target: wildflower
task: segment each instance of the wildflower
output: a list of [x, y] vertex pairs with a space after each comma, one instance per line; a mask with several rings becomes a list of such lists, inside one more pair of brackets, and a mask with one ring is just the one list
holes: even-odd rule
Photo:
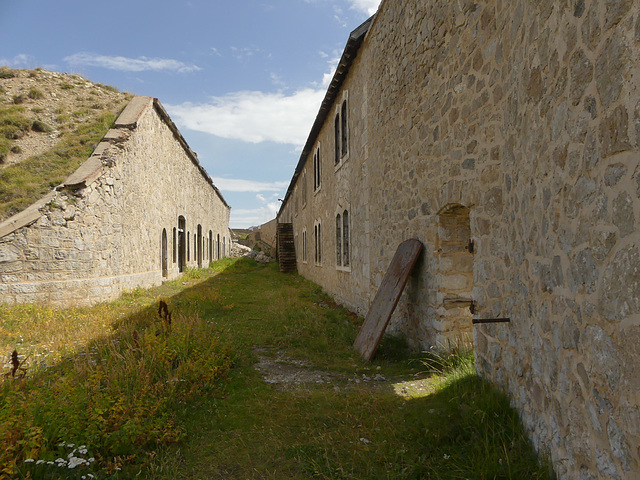
[[28, 458], [23, 461], [26, 463], [33, 463], [35, 460], [31, 458]]
[[443, 456], [444, 459], [447, 460], [450, 458], [450, 455], [449, 455], [445, 453]]
[[42, 464], [46, 462], [43, 460], [38, 460], [36, 463], [36, 465], [40, 465]]
[[76, 466], [80, 466], [84, 465], [86, 461], [82, 458], [76, 457], [71, 457], [69, 461], [68, 468], [71, 469], [75, 468]]

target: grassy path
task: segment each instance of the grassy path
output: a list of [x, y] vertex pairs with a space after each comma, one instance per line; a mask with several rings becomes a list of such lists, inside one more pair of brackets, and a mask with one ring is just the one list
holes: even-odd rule
[[[275, 265], [258, 265], [246, 259], [216, 263], [212, 269], [190, 272], [180, 280], [149, 291], [137, 291], [112, 304], [54, 314], [33, 308], [31, 314], [51, 317], [68, 315], [85, 323], [87, 331], [71, 349], [62, 339], [52, 346], [51, 334], [25, 338], [15, 320], [17, 307], [0, 309], [0, 345], [7, 349], [22, 335], [21, 349], [37, 354], [46, 343], [57, 359], [54, 367], [36, 370], [34, 364], [23, 381], [4, 381], [0, 407], [0, 424], [25, 416], [32, 410], [10, 408], [7, 399], [19, 394], [28, 402], [29, 392], [74, 374], [78, 384], [91, 384], [102, 364], [109, 365], [98, 385], [66, 396], [78, 405], [59, 411], [58, 418], [82, 408], [93, 411], [85, 396], [107, 390], [101, 422], [93, 412], [77, 420], [77, 429], [32, 422], [23, 429], [22, 444], [13, 451], [16, 478], [87, 478], [89, 472], [97, 478], [198, 479], [466, 479], [551, 479], [538, 462], [507, 399], [474, 376], [472, 355], [464, 354], [438, 358], [410, 355], [399, 341], [385, 339], [374, 362], [365, 365], [351, 348], [361, 320], [335, 304], [316, 286], [298, 276], [280, 274]], [[88, 443], [96, 462], [75, 469], [57, 470], [24, 462], [25, 458], [49, 460], [60, 453], [60, 440]], [[143, 406], [116, 417], [117, 402], [108, 402], [124, 388], [131, 389], [127, 402]], [[157, 319], [157, 301], [165, 298], [174, 317], [169, 333]], [[303, 383], [264, 381], [270, 368], [307, 381]], [[82, 352], [97, 348], [97, 366], [85, 367]], [[24, 441], [39, 428], [41, 438], [37, 448], [24, 448]], [[0, 441], [10, 442], [10, 435], [0, 427]], [[138, 415], [138, 423], [131, 426], [127, 415]], [[260, 372], [254, 366], [259, 362], [267, 367]], [[113, 344], [119, 346], [101, 350], [104, 343]], [[119, 383], [106, 375], [121, 375]], [[53, 421], [41, 412], [42, 422]], [[5, 458], [3, 467], [8, 470], [11, 462]], [[106, 429], [109, 424], [118, 424], [115, 430]], [[82, 422], [99, 425], [87, 428]], [[123, 362], [128, 366], [116, 373]]]

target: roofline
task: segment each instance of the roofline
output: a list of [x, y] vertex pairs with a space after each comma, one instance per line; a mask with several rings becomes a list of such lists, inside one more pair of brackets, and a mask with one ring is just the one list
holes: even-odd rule
[[328, 88], [301, 154], [297, 165], [281, 206], [276, 216], [279, 217], [290, 196], [299, 176], [303, 169], [307, 159], [328, 116], [330, 111], [350, 68], [367, 33], [376, 14], [374, 14], [350, 33], [348, 40], [333, 77]]
[[203, 168], [198, 159], [197, 155], [190, 147], [158, 99], [159, 98], [153, 98], [153, 104], [156, 111], [170, 129], [176, 139], [193, 163], [198, 169], [208, 183], [209, 183], [226, 207], [231, 208], [225, 200], [219, 189], [216, 186], [207, 171]]

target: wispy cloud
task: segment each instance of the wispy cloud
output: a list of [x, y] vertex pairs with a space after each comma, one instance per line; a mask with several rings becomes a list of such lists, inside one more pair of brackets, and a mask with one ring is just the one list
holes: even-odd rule
[[177, 105], [165, 105], [175, 122], [182, 128], [209, 133], [223, 138], [234, 139], [254, 143], [269, 141], [301, 147], [304, 143], [320, 106], [325, 90], [306, 88], [289, 95], [281, 92], [275, 93], [266, 93], [258, 91], [246, 91], [230, 93], [221, 97], [213, 97], [210, 103], [202, 104], [185, 103]]
[[232, 209], [231, 212], [230, 224], [231, 228], [244, 228], [261, 225], [269, 221], [274, 219], [280, 207], [280, 202], [276, 201], [277, 194], [268, 199], [259, 194], [255, 196], [259, 202], [260, 206], [253, 209]]
[[360, 11], [365, 12], [369, 15], [373, 15], [377, 10], [381, 1], [382, 0], [347, 0], [352, 4], [352, 8]]
[[[234, 179], [218, 177], [214, 177], [213, 180], [215, 185], [222, 191], [237, 192], [280, 192], [285, 190], [288, 187], [289, 181], [262, 182], [242, 179]], [[264, 200], [264, 195], [257, 195], [258, 200]]]
[[27, 68], [32, 67], [36, 65], [36, 61], [34, 57], [26, 54], [19, 54], [10, 59], [4, 58], [0, 58], [0, 65], [5, 65], [9, 67], [20, 67]]
[[146, 71], [174, 71], [180, 73], [189, 73], [195, 71], [201, 70], [201, 68], [195, 65], [189, 65], [173, 59], [140, 57], [138, 58], [131, 58], [120, 56], [110, 56], [81, 52], [65, 57], [63, 60], [69, 64], [75, 66], [77, 65], [99, 67], [113, 70], [137, 72]]

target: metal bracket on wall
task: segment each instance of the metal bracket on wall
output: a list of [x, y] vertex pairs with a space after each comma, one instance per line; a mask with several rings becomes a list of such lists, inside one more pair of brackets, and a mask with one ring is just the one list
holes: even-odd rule
[[498, 323], [508, 323], [510, 322], [510, 318], [495, 318], [479, 319], [475, 319], [475, 317], [472, 321], [473, 324], [477, 324]]

